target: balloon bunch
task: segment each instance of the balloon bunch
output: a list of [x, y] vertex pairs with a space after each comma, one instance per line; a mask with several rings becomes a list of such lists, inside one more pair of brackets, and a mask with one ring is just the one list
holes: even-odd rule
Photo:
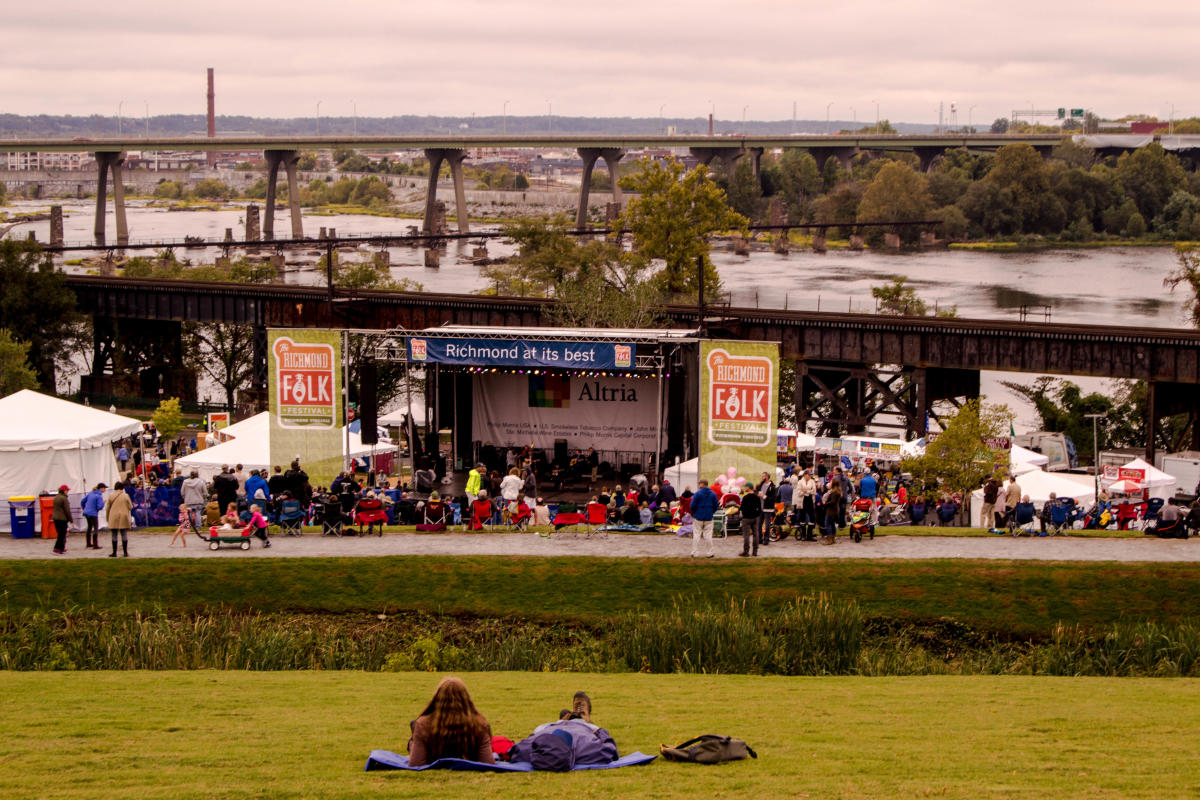
[[721, 487], [724, 494], [733, 494], [740, 495], [747, 482], [745, 477], [738, 476], [736, 467], [729, 467], [724, 474], [717, 475], [712, 482], [712, 485]]

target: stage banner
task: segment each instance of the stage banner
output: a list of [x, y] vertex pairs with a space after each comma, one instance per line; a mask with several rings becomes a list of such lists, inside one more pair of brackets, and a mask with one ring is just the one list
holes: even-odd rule
[[773, 479], [776, 459], [778, 404], [778, 343], [771, 343], [715, 340], [700, 342], [700, 400], [701, 478], [712, 479], [732, 467], [750, 483], [757, 483], [761, 472], [767, 472]]
[[270, 462], [287, 470], [291, 462], [298, 458], [312, 485], [328, 485], [343, 468], [343, 437], [341, 335], [339, 331], [297, 329], [271, 329], [269, 333], [269, 360]]
[[657, 380], [575, 376], [559, 374], [527, 375], [482, 374], [473, 376], [472, 386], [473, 406], [472, 423], [473, 439], [499, 446], [522, 446], [530, 444], [536, 448], [553, 448], [556, 439], [565, 439], [570, 447], [653, 452], [657, 448], [658, 402]]
[[635, 364], [636, 349], [634, 345], [591, 341], [543, 341], [467, 338], [429, 338], [414, 336], [408, 339], [407, 352], [410, 362], [474, 366], [542, 367], [585, 370], [590, 369], [631, 369]]

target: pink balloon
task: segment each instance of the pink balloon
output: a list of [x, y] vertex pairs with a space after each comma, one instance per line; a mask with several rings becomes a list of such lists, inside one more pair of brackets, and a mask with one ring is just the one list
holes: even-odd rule
[[723, 485], [726, 481], [726, 475], [717, 475], [714, 480], [713, 483], [717, 485]]
[[731, 479], [737, 477], [737, 471], [736, 467], [729, 467], [726, 472], [726, 475]]

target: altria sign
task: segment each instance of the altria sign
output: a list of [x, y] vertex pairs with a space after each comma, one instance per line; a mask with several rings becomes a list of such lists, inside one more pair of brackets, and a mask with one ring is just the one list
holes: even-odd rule
[[707, 437], [711, 443], [719, 445], [746, 445], [759, 446], [772, 443], [776, 432], [771, 417], [774, 362], [768, 357], [734, 355], [719, 347], [709, 353], [705, 363], [709, 387], [709, 422]]

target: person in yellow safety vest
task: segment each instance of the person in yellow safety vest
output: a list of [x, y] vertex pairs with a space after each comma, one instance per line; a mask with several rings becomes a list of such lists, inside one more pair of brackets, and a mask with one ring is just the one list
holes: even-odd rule
[[468, 497], [468, 507], [474, 503], [482, 487], [482, 476], [485, 472], [485, 468], [482, 463], [478, 463], [469, 472], [465, 490]]

